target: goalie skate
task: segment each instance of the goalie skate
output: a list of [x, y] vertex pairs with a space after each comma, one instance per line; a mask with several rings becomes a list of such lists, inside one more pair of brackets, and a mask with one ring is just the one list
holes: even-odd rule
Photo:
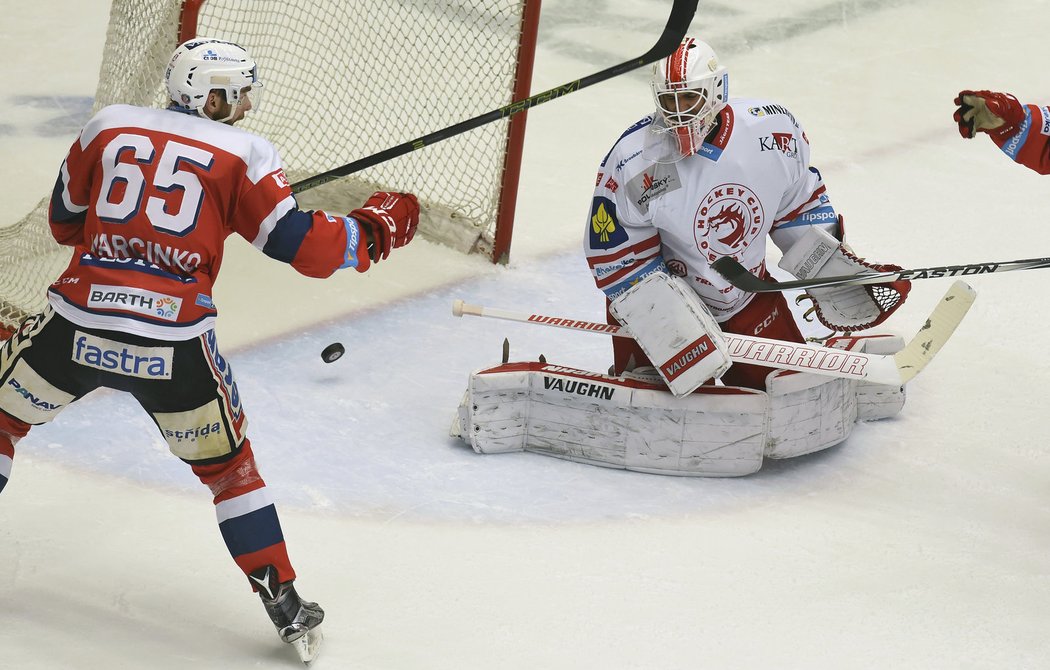
[[291, 581], [279, 583], [276, 570], [271, 566], [266, 566], [248, 575], [257, 588], [265, 609], [276, 628], [280, 638], [293, 646], [303, 663], [309, 664], [318, 656], [323, 639], [323, 635], [320, 626], [324, 618], [324, 610], [316, 603], [305, 601], [298, 595]]

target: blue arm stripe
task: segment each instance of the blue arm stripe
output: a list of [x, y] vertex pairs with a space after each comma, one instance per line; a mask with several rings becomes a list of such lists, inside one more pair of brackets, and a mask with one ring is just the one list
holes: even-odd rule
[[56, 181], [51, 197], [51, 220], [57, 223], [80, 224], [85, 223], [87, 209], [76, 213], [69, 211], [65, 206], [62, 196], [64, 189], [61, 173]]
[[603, 289], [604, 292], [608, 298], [612, 299], [626, 291], [639, 281], [650, 274], [658, 271], [670, 274], [662, 255], [657, 257], [620, 281]]
[[262, 251], [271, 258], [287, 263], [292, 263], [307, 234], [311, 230], [313, 223], [312, 212], [306, 212], [296, 209], [292, 209], [279, 219], [270, 233]]

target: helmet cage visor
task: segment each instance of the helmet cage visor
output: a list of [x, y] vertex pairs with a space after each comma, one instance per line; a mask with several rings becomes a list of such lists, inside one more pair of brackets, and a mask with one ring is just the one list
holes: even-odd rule
[[726, 104], [727, 73], [723, 70], [713, 75], [687, 81], [673, 82], [658, 80], [650, 83], [657, 109], [668, 129], [684, 127], [709, 128], [714, 118]]

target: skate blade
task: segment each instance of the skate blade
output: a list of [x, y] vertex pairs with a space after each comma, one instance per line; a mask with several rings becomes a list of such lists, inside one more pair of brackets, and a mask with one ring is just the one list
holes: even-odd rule
[[318, 657], [323, 638], [323, 634], [320, 627], [315, 627], [299, 638], [289, 643], [294, 647], [302, 662], [308, 665]]

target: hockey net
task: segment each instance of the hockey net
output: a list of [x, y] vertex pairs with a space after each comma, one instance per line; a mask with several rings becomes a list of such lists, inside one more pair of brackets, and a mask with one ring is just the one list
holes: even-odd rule
[[[94, 110], [116, 103], [161, 107], [169, 101], [163, 82], [164, 68], [176, 44], [195, 36], [217, 37], [244, 45], [257, 61], [265, 90], [258, 113], [252, 113], [238, 126], [268, 138], [278, 149], [292, 183], [487, 112], [528, 95], [540, 0], [363, 0], [356, 2], [261, 0], [113, 0]], [[524, 114], [480, 127], [297, 195], [301, 207], [344, 213], [360, 205], [373, 190], [413, 191], [422, 203], [420, 235], [466, 252], [489, 254], [494, 261], [507, 262]], [[67, 264], [71, 251], [55, 244], [48, 231], [46, 197], [29, 216], [0, 232], [0, 334], [44, 306], [46, 287]]]

